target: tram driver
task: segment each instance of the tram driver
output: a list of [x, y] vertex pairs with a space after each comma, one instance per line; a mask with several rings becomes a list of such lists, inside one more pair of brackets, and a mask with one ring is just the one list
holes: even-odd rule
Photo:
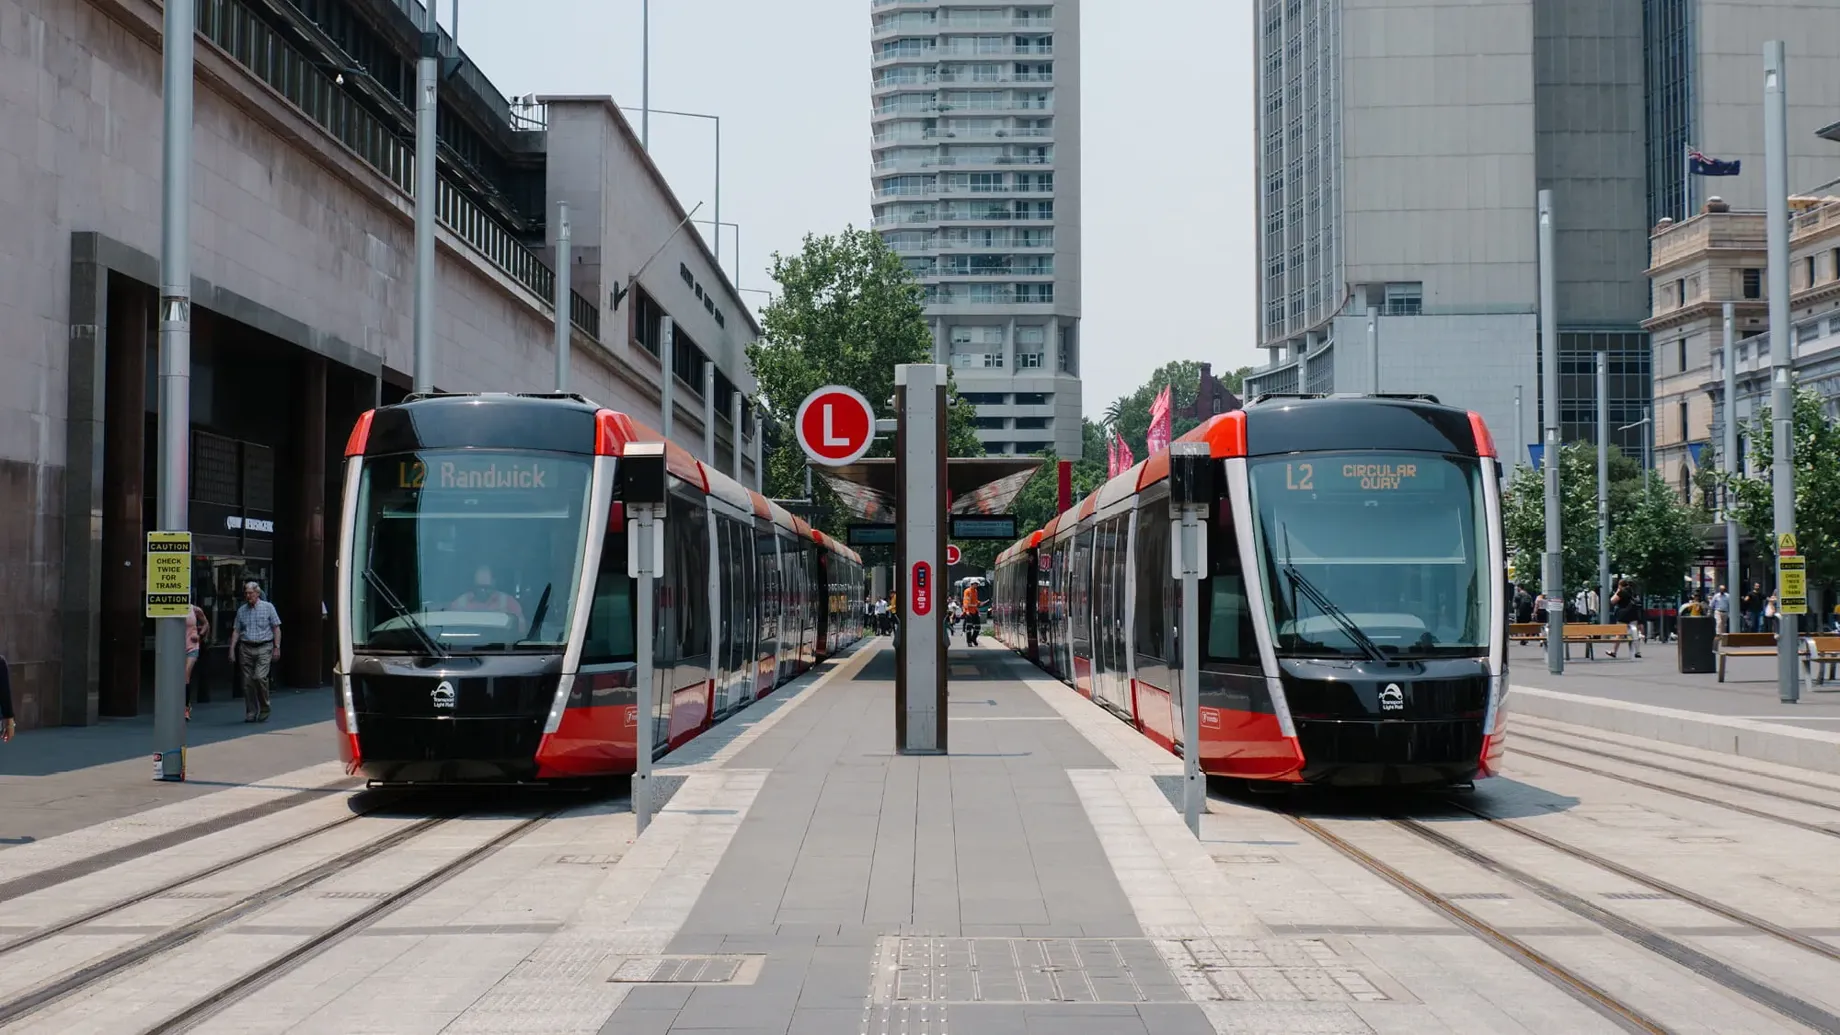
[[502, 592], [495, 588], [493, 572], [489, 565], [481, 564], [475, 569], [473, 591], [461, 595], [449, 605], [448, 610], [466, 612], [493, 612], [504, 614], [514, 622], [514, 628], [521, 631], [525, 620], [520, 603], [514, 595]]

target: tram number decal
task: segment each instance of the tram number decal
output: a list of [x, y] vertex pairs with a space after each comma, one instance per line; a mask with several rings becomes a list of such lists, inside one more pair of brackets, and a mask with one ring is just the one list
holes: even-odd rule
[[423, 488], [426, 476], [426, 464], [421, 461], [399, 461], [399, 488], [408, 489], [419, 489]]
[[1314, 490], [1313, 479], [1313, 463], [1288, 463], [1286, 477], [1286, 486], [1288, 490], [1299, 491], [1310, 491]]

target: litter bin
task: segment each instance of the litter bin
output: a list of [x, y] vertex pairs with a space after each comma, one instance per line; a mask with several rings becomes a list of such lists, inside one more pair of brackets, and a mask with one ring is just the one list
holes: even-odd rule
[[1678, 671], [1682, 673], [1712, 673], [1716, 671], [1716, 636], [1713, 616], [1682, 616], [1677, 619], [1678, 625], [1677, 651]]

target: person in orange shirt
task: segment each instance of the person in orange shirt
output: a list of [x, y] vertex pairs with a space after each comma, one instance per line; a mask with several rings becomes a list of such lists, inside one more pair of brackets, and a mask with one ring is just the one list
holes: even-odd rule
[[981, 620], [978, 586], [975, 582], [966, 586], [962, 596], [961, 607], [968, 646], [976, 646]]

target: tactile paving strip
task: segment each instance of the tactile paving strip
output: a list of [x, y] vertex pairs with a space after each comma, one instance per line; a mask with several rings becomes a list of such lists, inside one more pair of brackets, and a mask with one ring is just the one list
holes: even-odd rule
[[1036, 1003], [1127, 1004], [1208, 1002], [1382, 1002], [1390, 998], [1320, 939], [1193, 939], [1161, 943], [1147, 938], [990, 938], [890, 936], [881, 940], [871, 1002], [879, 1004], [923, 1003], [994, 1004]]
[[659, 984], [738, 985], [753, 984], [764, 964], [764, 954], [734, 954], [730, 955], [661, 955], [626, 958], [619, 963], [608, 981], [612, 983], [633, 984]]

